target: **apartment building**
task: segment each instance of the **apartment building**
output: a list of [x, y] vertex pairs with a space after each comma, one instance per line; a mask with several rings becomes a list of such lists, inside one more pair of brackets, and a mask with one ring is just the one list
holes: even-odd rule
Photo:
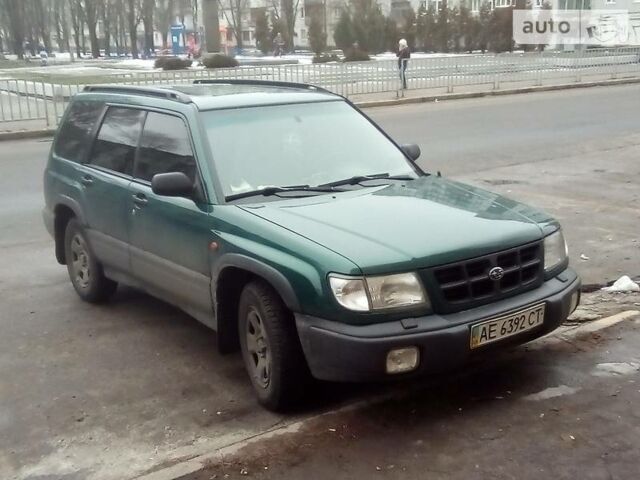
[[[234, 34], [236, 28], [240, 28], [243, 48], [256, 48], [256, 19], [261, 15], [267, 14], [268, 18], [281, 16], [282, 9], [281, 0], [244, 0], [241, 17], [238, 21], [231, 8], [236, 0], [221, 0], [220, 4], [223, 8], [219, 9], [219, 18], [221, 41], [221, 48], [226, 51], [232, 51], [238, 43]], [[300, 0], [295, 11], [295, 20], [293, 44], [298, 48], [309, 49], [308, 30], [311, 16], [318, 15], [327, 29], [328, 41], [332, 42], [334, 29], [342, 7], [343, 2], [334, 0]]]

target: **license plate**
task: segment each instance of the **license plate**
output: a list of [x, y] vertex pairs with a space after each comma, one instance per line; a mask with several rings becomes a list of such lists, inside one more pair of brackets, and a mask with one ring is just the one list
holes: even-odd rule
[[476, 324], [471, 327], [470, 349], [475, 348], [528, 331], [544, 323], [545, 304], [541, 304], [526, 309]]

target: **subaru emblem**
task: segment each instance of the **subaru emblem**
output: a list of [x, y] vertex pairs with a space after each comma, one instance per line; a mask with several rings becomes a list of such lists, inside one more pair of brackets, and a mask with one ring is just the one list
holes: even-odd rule
[[500, 267], [493, 267], [489, 272], [489, 278], [494, 281], [497, 281], [503, 278], [504, 274], [504, 270]]

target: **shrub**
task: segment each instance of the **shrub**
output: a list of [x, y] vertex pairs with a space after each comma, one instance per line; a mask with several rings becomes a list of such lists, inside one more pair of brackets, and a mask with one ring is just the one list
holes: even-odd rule
[[311, 49], [317, 57], [321, 57], [327, 46], [327, 35], [324, 31], [322, 23], [318, 15], [315, 15], [311, 17], [311, 22], [309, 26], [308, 35], [309, 42]]
[[192, 60], [169, 56], [163, 56], [157, 58], [154, 64], [155, 68], [161, 68], [164, 70], [179, 70], [189, 68], [192, 64]]
[[202, 61], [203, 65], [207, 68], [228, 68], [237, 67], [239, 64], [237, 60], [231, 57], [221, 54], [211, 54], [204, 57]]
[[314, 56], [311, 62], [315, 64], [318, 63], [337, 62], [341, 61], [337, 55], [333, 54], [329, 55], [330, 54], [324, 54], [320, 56]]
[[358, 48], [354, 48], [352, 47], [345, 52], [345, 56], [344, 61], [347, 62], [352, 62], [367, 61], [371, 60], [367, 52]]

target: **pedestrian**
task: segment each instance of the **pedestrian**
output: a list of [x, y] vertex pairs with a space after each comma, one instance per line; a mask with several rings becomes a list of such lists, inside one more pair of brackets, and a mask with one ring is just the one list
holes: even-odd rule
[[48, 54], [45, 48], [43, 47], [40, 51], [39, 55], [40, 57], [41, 66], [44, 67], [48, 66]]
[[407, 85], [406, 72], [411, 54], [406, 39], [399, 39], [399, 48], [397, 53], [398, 61], [398, 65], [399, 71], [402, 87], [402, 89], [407, 89]]
[[273, 41], [274, 45], [274, 56], [281, 57], [282, 57], [283, 52], [285, 43], [281, 33], [279, 31]]

